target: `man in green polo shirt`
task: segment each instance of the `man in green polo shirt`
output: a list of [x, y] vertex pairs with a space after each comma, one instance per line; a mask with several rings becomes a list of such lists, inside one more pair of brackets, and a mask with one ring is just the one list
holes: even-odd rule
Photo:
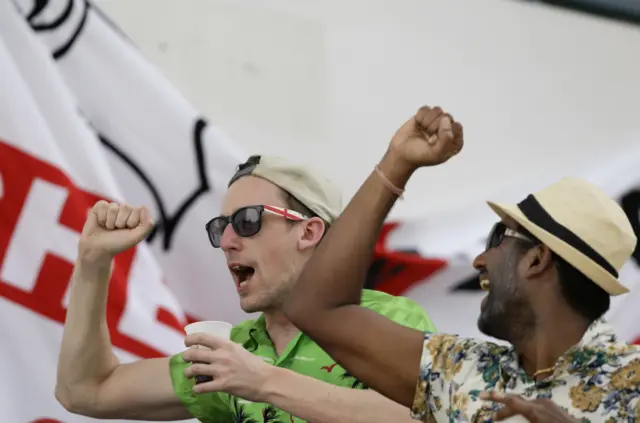
[[[98, 202], [90, 212], [81, 237], [59, 360], [56, 397], [64, 407], [73, 412], [93, 417], [145, 420], [179, 420], [194, 417], [205, 423], [233, 421], [246, 423], [310, 421], [318, 422], [409, 422], [408, 409], [364, 387], [284, 317], [280, 307], [329, 226], [341, 212], [341, 194], [331, 183], [310, 170], [272, 157], [253, 156], [240, 167], [229, 183], [220, 214], [205, 225], [212, 247], [223, 252], [236, 285], [242, 310], [250, 313], [261, 312], [259, 319], [244, 322], [233, 329], [230, 342], [197, 333], [186, 338], [186, 346], [201, 345], [209, 348], [193, 348], [171, 357], [120, 364], [112, 351], [105, 316], [105, 300], [111, 262], [115, 255], [143, 240], [154, 225], [145, 209]], [[364, 290], [361, 304], [400, 324], [423, 331], [434, 331], [433, 325], [423, 310], [409, 299]], [[196, 377], [212, 377], [211, 381], [195, 384]]]
[[[313, 378], [339, 387], [363, 389], [364, 385], [349, 374], [311, 340], [300, 332], [288, 343], [283, 353], [278, 355], [267, 332], [264, 315], [257, 319], [247, 321], [233, 328], [230, 342], [199, 334], [188, 337], [187, 344], [208, 346], [212, 350], [192, 349], [171, 358], [171, 371], [176, 392], [193, 416], [206, 423], [225, 421], [261, 422], [267, 414], [272, 422], [285, 422], [300, 421], [294, 416], [303, 416], [310, 421], [331, 421], [332, 416], [340, 416], [343, 421], [384, 421], [401, 417], [401, 421], [408, 421], [407, 410], [400, 407], [381, 408], [374, 405], [367, 410], [363, 409], [366, 404], [356, 402], [349, 408], [362, 414], [357, 420], [349, 419], [339, 408], [331, 410], [325, 415], [308, 406], [315, 403], [317, 408], [329, 392], [326, 385], [315, 383], [319, 389], [315, 391], [317, 398], [310, 398], [309, 382]], [[412, 328], [424, 328], [428, 331], [434, 331], [433, 326], [420, 307], [410, 300], [375, 291], [365, 290], [362, 297], [362, 305], [390, 318], [394, 321]], [[211, 376], [214, 381], [195, 385], [192, 378], [185, 377], [185, 371], [188, 376]], [[373, 401], [380, 401], [378, 394], [371, 392], [370, 396]], [[182, 357], [188, 361], [209, 364], [197, 364], [189, 366]], [[219, 391], [234, 393], [239, 396], [231, 396]], [[193, 387], [199, 387], [198, 394], [194, 394]]]

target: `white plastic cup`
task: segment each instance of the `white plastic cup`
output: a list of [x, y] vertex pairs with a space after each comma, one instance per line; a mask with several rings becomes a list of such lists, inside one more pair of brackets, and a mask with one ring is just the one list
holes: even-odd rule
[[188, 324], [184, 329], [187, 335], [190, 335], [196, 333], [204, 333], [211, 336], [224, 339], [229, 340], [231, 335], [232, 325], [226, 322], [220, 321], [201, 321]]
[[[186, 334], [189, 335], [196, 333], [202, 333], [219, 338], [229, 340], [231, 335], [232, 325], [226, 322], [220, 321], [201, 321], [192, 323], [184, 327]], [[197, 384], [212, 381], [212, 378], [208, 376], [195, 376], [195, 383]], [[196, 348], [207, 348], [206, 346], [196, 345]]]

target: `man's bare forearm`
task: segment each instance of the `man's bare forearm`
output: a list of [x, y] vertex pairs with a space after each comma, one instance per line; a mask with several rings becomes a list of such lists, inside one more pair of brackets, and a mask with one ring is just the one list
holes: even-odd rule
[[365, 423], [412, 422], [409, 409], [386, 398], [372, 390], [361, 390], [335, 386], [307, 376], [285, 369], [274, 367], [265, 388], [264, 401], [301, 419], [314, 423]]
[[63, 405], [70, 408], [83, 407], [96, 401], [97, 388], [113, 371], [118, 366], [119, 361], [113, 352], [106, 321], [106, 309], [110, 263], [103, 263], [92, 265], [77, 263], [73, 274], [70, 301], [67, 312], [58, 364], [56, 396]]

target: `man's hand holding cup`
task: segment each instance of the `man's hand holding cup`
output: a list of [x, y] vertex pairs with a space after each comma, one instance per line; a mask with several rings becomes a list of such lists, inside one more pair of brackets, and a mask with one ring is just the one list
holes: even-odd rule
[[187, 334], [185, 345], [190, 348], [182, 354], [183, 361], [193, 363], [184, 372], [186, 377], [195, 379], [196, 383], [193, 389], [193, 393], [222, 392], [232, 394], [251, 401], [260, 401], [264, 386], [269, 377], [269, 372], [273, 367], [244, 349], [243, 346], [230, 341], [231, 324], [223, 322], [198, 322], [186, 327]]

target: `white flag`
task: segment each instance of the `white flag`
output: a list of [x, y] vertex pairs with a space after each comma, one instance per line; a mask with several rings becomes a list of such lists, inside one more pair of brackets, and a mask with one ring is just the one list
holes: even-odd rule
[[0, 0], [0, 306], [2, 347], [0, 354], [0, 421], [15, 423], [42, 421], [79, 422], [92, 420], [67, 413], [54, 398], [55, 374], [71, 274], [79, 236], [88, 209], [100, 198], [148, 206], [160, 229], [144, 244], [118, 255], [110, 286], [108, 316], [112, 342], [123, 360], [171, 354], [184, 349], [182, 327], [187, 323], [187, 315], [237, 322], [247, 317], [239, 310], [235, 288], [221, 254], [213, 253], [203, 225], [219, 212], [220, 202], [230, 176], [245, 156], [191, 106], [91, 4], [80, 0], [37, 2]]

